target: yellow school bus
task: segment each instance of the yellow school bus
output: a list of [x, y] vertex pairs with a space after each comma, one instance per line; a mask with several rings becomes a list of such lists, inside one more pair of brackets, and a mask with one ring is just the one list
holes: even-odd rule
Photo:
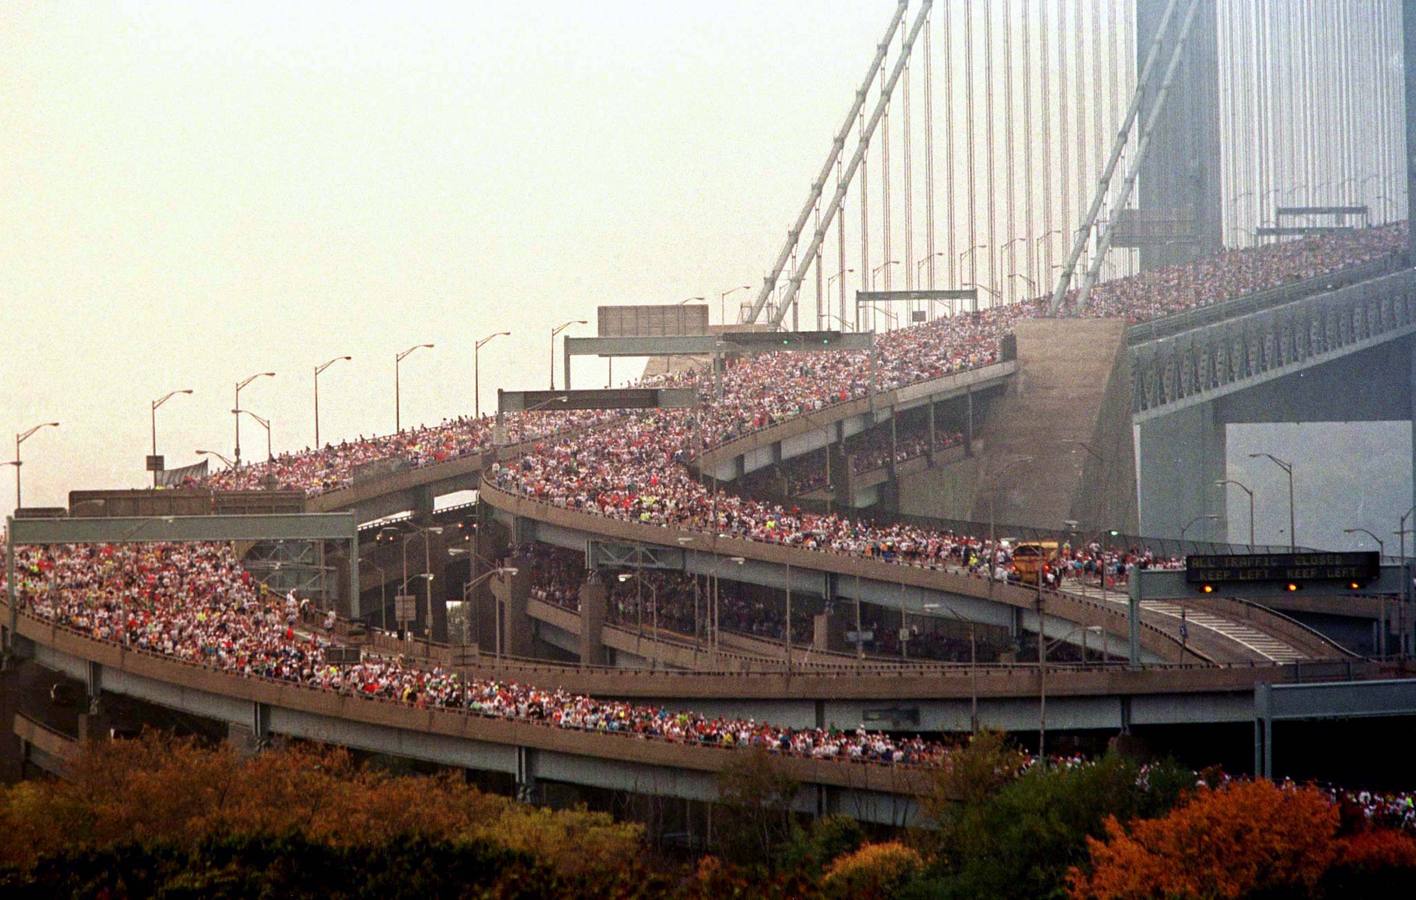
[[1058, 543], [1054, 541], [1030, 541], [1017, 544], [1013, 552], [1013, 565], [1021, 583], [1031, 585], [1037, 585], [1041, 574], [1049, 567], [1055, 567], [1058, 560]]

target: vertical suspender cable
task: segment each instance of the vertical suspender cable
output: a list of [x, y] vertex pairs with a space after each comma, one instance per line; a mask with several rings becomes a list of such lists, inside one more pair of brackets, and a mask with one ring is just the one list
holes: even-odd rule
[[[926, 243], [928, 281], [927, 288], [933, 290], [935, 286], [935, 241], [933, 153], [932, 68], [931, 23], [927, 17], [925, 24], [924, 44], [925, 183]], [[928, 315], [932, 318], [935, 312], [931, 301]]]
[[[1006, 169], [1005, 188], [1005, 241], [1000, 242], [1007, 245], [1010, 252], [1009, 273], [1016, 271], [1016, 203], [1014, 177], [1015, 162], [1013, 90], [1011, 40], [1012, 28], [1011, 15], [1012, 1], [1008, 1], [1003, 8], [1003, 30], [1002, 57], [1004, 70], [1005, 162]], [[1014, 298], [1012, 274], [1005, 274], [1000, 291], [1006, 298]]]
[[1253, 57], [1259, 89], [1253, 93], [1259, 102], [1259, 114], [1255, 117], [1259, 125], [1259, 159], [1256, 164], [1259, 175], [1256, 191], [1259, 196], [1257, 211], [1260, 227], [1269, 223], [1269, 198], [1273, 193], [1273, 159], [1269, 151], [1273, 144], [1273, 131], [1269, 121], [1269, 110], [1273, 108], [1273, 99], [1269, 95], [1272, 79], [1269, 74], [1273, 58], [1269, 53], [1269, 9], [1265, 0], [1253, 0]]
[[[904, 253], [903, 264], [906, 290], [913, 289], [913, 227], [912, 204], [911, 137], [911, 103], [908, 60], [906, 62], [901, 85], [903, 106], [902, 141], [902, 179], [904, 199]], [[913, 301], [908, 306], [913, 307]]]
[[951, 26], [951, 4], [944, 4], [942, 26], [943, 44], [944, 110], [943, 120], [945, 124], [944, 157], [946, 252], [946, 283], [957, 288], [962, 274], [956, 270], [956, 235], [955, 160], [954, 143], [955, 129], [952, 124], [956, 121], [953, 88], [955, 82], [952, 67], [953, 30]]
[[1054, 106], [1049, 95], [1051, 70], [1047, 21], [1047, 11], [1050, 4], [1043, 0], [1039, 8], [1039, 48], [1041, 52], [1039, 94], [1042, 121], [1038, 125], [1041, 135], [1042, 162], [1041, 179], [1043, 234], [1039, 236], [1029, 236], [1042, 242], [1041, 249], [1045, 251], [1041, 265], [1037, 265], [1039, 247], [1033, 247], [1034, 266], [1033, 282], [1041, 287], [1045, 276], [1050, 276], [1052, 260], [1053, 213], [1055, 198], [1052, 187], [1052, 136], [1055, 130], [1052, 125], [1052, 110]]
[[[1107, 58], [1111, 63], [1106, 68], [1106, 133], [1114, 134], [1121, 119], [1121, 89], [1120, 76], [1116, 74], [1126, 63], [1121, 56], [1121, 42], [1119, 37], [1121, 14], [1121, 5], [1127, 0], [1112, 0], [1107, 4], [1106, 23], [1106, 36]], [[1113, 264], [1112, 274], [1118, 272], [1125, 276], [1127, 274]], [[1097, 144], [1097, 151], [1104, 142], [1104, 135]], [[1119, 215], [1114, 206], [1111, 215]]]
[[[1023, 239], [1026, 268], [1030, 276], [1029, 287], [1026, 297], [1031, 300], [1035, 297], [1036, 273], [1031, 263], [1035, 256], [1032, 242], [1035, 238], [1034, 227], [1034, 204], [1033, 187], [1035, 176], [1033, 165], [1033, 139], [1029, 133], [1023, 140], [1024, 163], [1023, 168], [1023, 212], [1024, 230]], [[1031, 21], [1033, 8], [1030, 0], [1024, 4], [1022, 19], [1022, 67], [1023, 121], [1025, 130], [1035, 130], [1037, 126], [1032, 117], [1031, 36]]]
[[[860, 166], [869, 137], [883, 118], [884, 107], [899, 79], [904, 65], [922, 28], [931, 6], [931, 0], [923, 0], [922, 7], [910, 29], [903, 51], [895, 63], [865, 130], [865, 136], [847, 165], [844, 177], [847, 184]], [[843, 185], [835, 193], [823, 214], [823, 220], [829, 223], [840, 207], [845, 189]], [[805, 251], [806, 256], [814, 254], [824, 236], [824, 228], [815, 232], [811, 242]], [[800, 286], [800, 277], [794, 277], [789, 285], [788, 298], [794, 297]], [[772, 324], [780, 325], [781, 309]]]
[[[1163, 108], [1177, 68], [1182, 58], [1184, 49], [1200, 0], [1191, 0], [1176, 37], [1175, 44], [1161, 84], [1139, 137], [1134, 160], [1123, 184], [1117, 203], [1117, 208], [1124, 208], [1134, 187], [1153, 129]], [[1082, 283], [1076, 306], [1078, 313], [1083, 309], [1090, 292], [1095, 283], [1101, 262], [1109, 249], [1115, 226], [1114, 220], [1105, 229], [1098, 240], [1097, 252]]]
[[1066, 14], [1071, 4], [1058, 4], [1058, 100], [1057, 104], [1058, 126], [1058, 180], [1061, 209], [1061, 220], [1059, 224], [1064, 241], [1070, 241], [1076, 236], [1070, 225], [1071, 220], [1070, 147], [1068, 124], [1068, 113], [1071, 109], [1068, 92], [1068, 34], [1076, 28], [1069, 29], [1066, 24]]
[[[984, 79], [986, 134], [985, 155], [988, 184], [986, 196], [987, 210], [986, 247], [982, 248], [988, 250], [990, 288], [997, 292], [996, 277], [993, 273], [995, 253], [999, 244], [996, 229], [995, 213], [997, 205], [995, 201], [996, 185], [996, 161], [994, 139], [994, 115], [992, 15], [994, 4], [986, 2], [983, 6], [984, 22]], [[993, 294], [989, 294], [989, 306], [993, 306]], [[973, 258], [978, 257], [975, 251]]]
[[[847, 292], [846, 275], [846, 254], [845, 213], [843, 208], [836, 218], [838, 234], [838, 273], [837, 277], [839, 294], [839, 321], [842, 328], [848, 327], [846, 296]], [[841, 172], [842, 162], [838, 158], [837, 167], [836, 188], [838, 193], [843, 193]]]
[[[1125, 117], [1119, 129], [1106, 165], [1098, 180], [1098, 186], [1082, 226], [1074, 237], [1071, 251], [1053, 293], [1049, 306], [1049, 315], [1056, 315], [1096, 218], [1137, 115], [1164, 37], [1179, 0], [1169, 0], [1153, 39]], [[1125, 207], [1126, 199], [1119, 199], [1112, 207], [1116, 211]], [[1128, 180], [1134, 181], [1134, 170], [1139, 164], [1139, 158], [1132, 160], [1133, 175]], [[1158, 106], [1152, 105], [1152, 118]], [[1191, 0], [1192, 9], [1195, 1]]]
[[[868, 167], [862, 165], [860, 173], [860, 232], [861, 250], [860, 255], [861, 267], [860, 276], [861, 290], [871, 290], [870, 271], [868, 212]], [[865, 160], [868, 149], [868, 141], [866, 136], [864, 112], [860, 113], [857, 153]], [[855, 331], [860, 331], [862, 327], [860, 306], [857, 302], [854, 314]]]
[[[895, 33], [905, 16], [906, 0], [900, 0], [887, 28], [885, 37], [877, 47], [876, 53], [841, 128], [835, 135], [827, 159], [812, 185], [811, 190], [769, 274], [764, 277], [764, 282], [744, 321], [751, 322], [756, 320], [775, 288], [777, 280], [798, 242], [799, 237], [823, 191], [826, 180], [843, 150], [849, 127], [863, 110], [867, 93], [873, 81], [876, 70], [881, 66]], [[924, 5], [929, 7], [929, 0]]]
[[[1230, 124], [1224, 131], [1231, 135], [1235, 132], [1232, 123], [1236, 95], [1224, 89], [1225, 80], [1232, 70], [1229, 60], [1232, 56], [1233, 39], [1228, 16], [1220, 18], [1222, 7], [1216, 9], [1217, 76], [1220, 87], [1218, 93], [1219, 119]], [[1221, 140], [1221, 167], [1220, 192], [1221, 246], [1232, 246], [1231, 238], [1236, 228], [1231, 220], [1233, 205], [1232, 199], [1237, 193], [1234, 187], [1234, 146], [1232, 141]]]
[[[891, 259], [891, 247], [889, 239], [889, 95], [885, 91], [885, 69], [881, 67], [881, 95], [885, 100], [885, 117], [881, 121], [881, 267], [881, 272], [885, 272], [885, 290], [889, 290], [889, 259]], [[875, 307], [871, 306], [871, 330], [875, 329]]]
[[[967, 160], [967, 205], [966, 214], [969, 230], [969, 248], [977, 246], [977, 225], [975, 147], [971, 125], [975, 121], [973, 97], [973, 64], [972, 41], [973, 9], [971, 0], [965, 0], [964, 7], [965, 20], [964, 37], [965, 63], [965, 109], [961, 121], [970, 124], [964, 136]], [[967, 249], [970, 259], [969, 283], [976, 283], [976, 252]]]
[[[1075, 188], [1072, 192], [1076, 199], [1077, 209], [1080, 210], [1087, 192], [1086, 166], [1087, 146], [1086, 114], [1088, 107], [1086, 87], [1084, 83], [1084, 8], [1079, 0], [1075, 0], [1075, 27], [1074, 34], [1077, 42], [1073, 54], [1074, 71], [1071, 96], [1068, 101], [1076, 111], [1075, 120]], [[1083, 238], [1089, 237], [1089, 233], [1083, 232]]]
[[[814, 259], [815, 269], [815, 316], [816, 322], [815, 327], [818, 331], [823, 330], [823, 285], [822, 262], [822, 252], [819, 245]], [[815, 216], [815, 227], [818, 232], [821, 228], [820, 207], [818, 200]]]
[[1100, 172], [1103, 165], [1105, 138], [1103, 130], [1103, 117], [1106, 109], [1104, 92], [1105, 84], [1102, 66], [1103, 55], [1101, 41], [1101, 0], [1092, 0], [1090, 8], [1092, 21], [1091, 27], [1092, 79], [1092, 101], [1093, 109], [1092, 118], [1094, 137], [1091, 143], [1091, 154], [1087, 164], [1086, 174], [1093, 175]]

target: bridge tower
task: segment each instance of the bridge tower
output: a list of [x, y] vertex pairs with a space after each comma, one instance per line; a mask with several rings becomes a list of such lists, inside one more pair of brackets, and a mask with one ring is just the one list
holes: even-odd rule
[[[1166, 213], [1188, 209], [1193, 213], [1194, 241], [1141, 245], [1139, 254], [1142, 270], [1184, 262], [1222, 250], [1222, 199], [1218, 48], [1217, 43], [1217, 3], [1203, 2], [1198, 5], [1182, 53], [1173, 86], [1155, 124], [1149, 150], [1141, 164], [1138, 186], [1140, 212]], [[1161, 23], [1169, 0], [1136, 0], [1136, 64], [1139, 69]]]

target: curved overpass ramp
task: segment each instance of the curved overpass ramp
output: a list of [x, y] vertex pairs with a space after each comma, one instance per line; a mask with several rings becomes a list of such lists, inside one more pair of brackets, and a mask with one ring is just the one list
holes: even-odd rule
[[[541, 779], [595, 787], [705, 801], [717, 800], [716, 773], [735, 758], [735, 750], [613, 733], [586, 731], [446, 709], [419, 709], [409, 705], [320, 690], [293, 683], [251, 678], [98, 641], [22, 613], [17, 617], [16, 650], [41, 664], [87, 683], [92, 697], [107, 691], [222, 722], [258, 741], [277, 734], [458, 767], [500, 772], [513, 776], [521, 788]], [[794, 805], [803, 812], [840, 812], [863, 820], [888, 824], [913, 823], [919, 816], [918, 798], [930, 790], [931, 772], [920, 768], [783, 757], [779, 758], [784, 771], [803, 785]]]
[[[1100, 628], [1119, 643], [1129, 639], [1129, 617], [1124, 607], [1073, 593], [1045, 592], [975, 578], [955, 572], [888, 563], [883, 561], [628, 522], [530, 500], [483, 482], [480, 499], [519, 540], [532, 540], [583, 551], [589, 541], [607, 540], [666, 548], [681, 554], [685, 573], [728, 576], [734, 580], [780, 588], [790, 579], [794, 590], [822, 597], [829, 603], [852, 600], [901, 609], [918, 616], [935, 615], [935, 607], [953, 611], [966, 620], [1038, 631], [1039, 620], [1048, 638], [1079, 640], [1078, 629]], [[1144, 662], [1184, 662], [1247, 663], [1257, 660], [1250, 650], [1217, 631], [1198, 633], [1184, 640], [1169, 618], [1153, 610], [1142, 610], [1140, 640]], [[736, 557], [744, 563], [728, 565]]]

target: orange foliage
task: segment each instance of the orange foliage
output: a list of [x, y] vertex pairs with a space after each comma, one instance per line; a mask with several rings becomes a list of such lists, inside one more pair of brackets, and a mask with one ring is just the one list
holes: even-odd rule
[[1069, 878], [1073, 897], [1106, 898], [1149, 896], [1200, 896], [1237, 897], [1263, 890], [1299, 889], [1310, 893], [1335, 857], [1338, 811], [1323, 793], [1313, 788], [1280, 788], [1267, 781], [1245, 781], [1198, 792], [1163, 818], [1133, 821], [1128, 829], [1112, 818], [1106, 822], [1106, 840], [1088, 838], [1092, 871], [1072, 870]]
[[395, 777], [354, 763], [346, 750], [295, 746], [243, 758], [227, 747], [210, 748], [148, 732], [139, 739], [90, 745], [71, 768], [70, 781], [25, 782], [0, 790], [0, 827], [11, 839], [0, 843], [0, 865], [28, 867], [39, 857], [82, 848], [103, 848], [130, 842], [192, 848], [207, 839], [238, 835], [297, 836], [333, 847], [374, 846], [405, 837], [450, 842], [481, 839], [506, 848], [529, 851], [564, 875], [581, 875], [593, 870], [626, 871], [636, 866], [643, 844], [641, 826], [614, 823], [610, 816], [577, 810], [555, 812], [534, 809], [472, 788], [455, 775]]
[[1344, 868], [1372, 871], [1397, 868], [1416, 869], [1416, 840], [1404, 833], [1387, 829], [1378, 829], [1359, 833], [1340, 839], [1337, 858]]
[[829, 897], [882, 898], [890, 896], [903, 881], [923, 866], [923, 859], [917, 851], [898, 842], [864, 844], [858, 850], [843, 855], [833, 862], [822, 879], [822, 888]]

